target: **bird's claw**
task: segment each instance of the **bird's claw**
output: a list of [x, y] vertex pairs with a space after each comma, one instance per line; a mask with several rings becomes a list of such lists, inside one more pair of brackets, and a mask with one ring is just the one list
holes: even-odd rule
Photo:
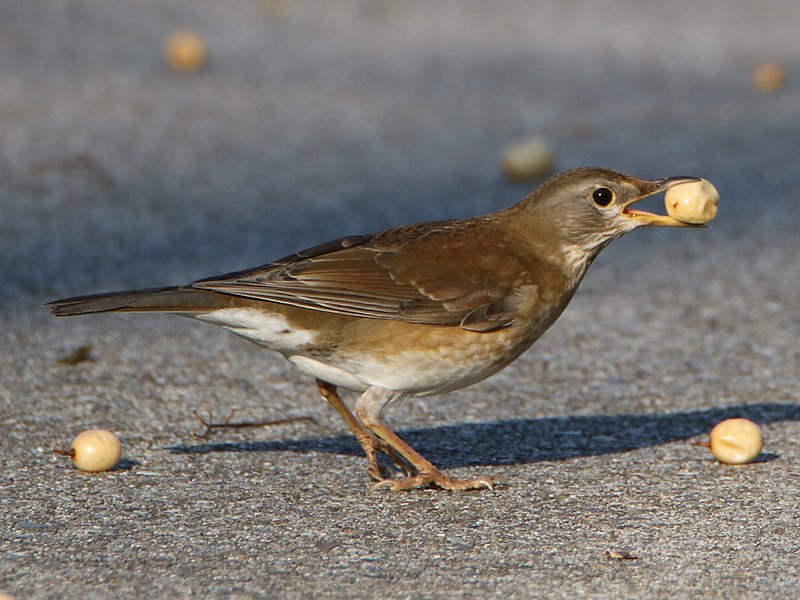
[[449, 477], [438, 471], [427, 473], [421, 473], [400, 479], [385, 479], [373, 485], [371, 491], [386, 488], [393, 492], [426, 487], [435, 487], [449, 491], [461, 491], [479, 489], [494, 490], [494, 483], [492, 477], [482, 477], [468, 480]]

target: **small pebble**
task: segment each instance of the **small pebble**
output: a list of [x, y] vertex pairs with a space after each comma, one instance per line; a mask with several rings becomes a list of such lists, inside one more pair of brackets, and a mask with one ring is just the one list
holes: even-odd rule
[[605, 551], [605, 555], [612, 559], [619, 560], [636, 560], [639, 558], [629, 551], [623, 549], [615, 548], [607, 548]]
[[515, 182], [527, 182], [542, 178], [550, 173], [555, 163], [555, 157], [549, 145], [545, 140], [538, 138], [524, 140], [512, 145], [505, 151], [502, 161], [502, 169], [508, 179]]
[[667, 190], [664, 200], [667, 211], [670, 217], [684, 223], [693, 224], [706, 224], [715, 218], [718, 210], [719, 194], [715, 187], [708, 180], [703, 179], [699, 181], [677, 185]]
[[208, 53], [206, 45], [202, 37], [197, 32], [186, 30], [175, 32], [168, 38], [165, 49], [165, 60], [168, 65], [176, 71], [187, 72], [195, 72], [205, 66], [208, 58]]
[[752, 77], [752, 84], [756, 90], [766, 93], [773, 93], [778, 91], [784, 87], [786, 78], [784, 67], [777, 61], [768, 61], [759, 65], [753, 70]]
[[750, 420], [742, 418], [735, 418], [722, 421], [713, 428], [710, 435], [710, 449], [715, 458], [722, 463], [735, 465], [751, 463], [760, 455], [763, 445], [763, 438], [759, 426]]
[[58, 364], [73, 366], [91, 360], [91, 357], [93, 349], [93, 345], [84, 345], [77, 348], [67, 355], [57, 360]]
[[122, 451], [120, 440], [114, 433], [104, 430], [89, 430], [81, 433], [73, 441], [70, 452], [74, 465], [80, 470], [88, 472], [99, 472], [113, 469], [120, 462]]

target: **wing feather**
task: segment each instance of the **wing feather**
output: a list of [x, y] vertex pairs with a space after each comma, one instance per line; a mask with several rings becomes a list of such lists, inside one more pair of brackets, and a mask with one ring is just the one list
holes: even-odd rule
[[445, 326], [458, 326], [477, 331], [490, 331], [512, 324], [515, 316], [514, 288], [518, 285], [525, 264], [509, 254], [498, 258], [498, 241], [493, 238], [491, 250], [473, 232], [477, 219], [466, 220], [410, 226], [370, 236], [356, 236], [328, 242], [255, 269], [195, 282], [194, 287], [232, 295], [355, 317], [400, 320], [415, 323]]

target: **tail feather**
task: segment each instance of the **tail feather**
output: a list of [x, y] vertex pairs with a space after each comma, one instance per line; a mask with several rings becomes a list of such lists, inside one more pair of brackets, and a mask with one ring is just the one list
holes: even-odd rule
[[46, 305], [54, 316], [69, 316], [85, 314], [111, 312], [146, 312], [197, 313], [206, 312], [229, 304], [230, 300], [218, 293], [187, 287], [168, 287], [114, 292], [69, 298], [48, 302]]

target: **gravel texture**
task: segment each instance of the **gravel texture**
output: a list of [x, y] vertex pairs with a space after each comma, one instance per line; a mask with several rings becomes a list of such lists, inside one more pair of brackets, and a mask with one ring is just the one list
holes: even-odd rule
[[[0, 588], [20, 598], [456, 598], [669, 598], [794, 597], [800, 584], [800, 164], [800, 3], [786, 2], [427, 2], [265, 0], [125, 2], [41, 0], [0, 4], [0, 467]], [[645, 177], [699, 174], [721, 191], [720, 216], [705, 230], [638, 231], [615, 243], [599, 257], [564, 316], [522, 359], [494, 378], [459, 393], [407, 402], [391, 411], [390, 420], [424, 455], [457, 476], [493, 474], [504, 483], [491, 492], [370, 492], [361, 451], [309, 381], [282, 359], [212, 327], [167, 316], [105, 316], [54, 320], [40, 304], [65, 295], [176, 283], [256, 265], [329, 238], [415, 221], [487, 212], [516, 202], [530, 187], [505, 181], [499, 164], [506, 147], [532, 136], [550, 140], [560, 170], [594, 163]], [[707, 449], [690, 444], [722, 418], [744, 416], [762, 425], [766, 448], [758, 463], [735, 467], [716, 464]], [[82, 474], [50, 449], [68, 447], [75, 433], [97, 427], [113, 429], [125, 445], [123, 464], [111, 473]], [[172, 30], [196, 29], [207, 42], [210, 63], [198, 74], [174, 73], [163, 62], [163, 46]], [[222, 420], [234, 407], [237, 419], [314, 418], [276, 427], [218, 431], [201, 440], [193, 409]], [[786, 85], [775, 93], [762, 93], [750, 82], [753, 68], [770, 59], [785, 65]], [[90, 359], [71, 365], [58, 362], [88, 344]], [[631, 553], [633, 560], [610, 558], [608, 548]]]

